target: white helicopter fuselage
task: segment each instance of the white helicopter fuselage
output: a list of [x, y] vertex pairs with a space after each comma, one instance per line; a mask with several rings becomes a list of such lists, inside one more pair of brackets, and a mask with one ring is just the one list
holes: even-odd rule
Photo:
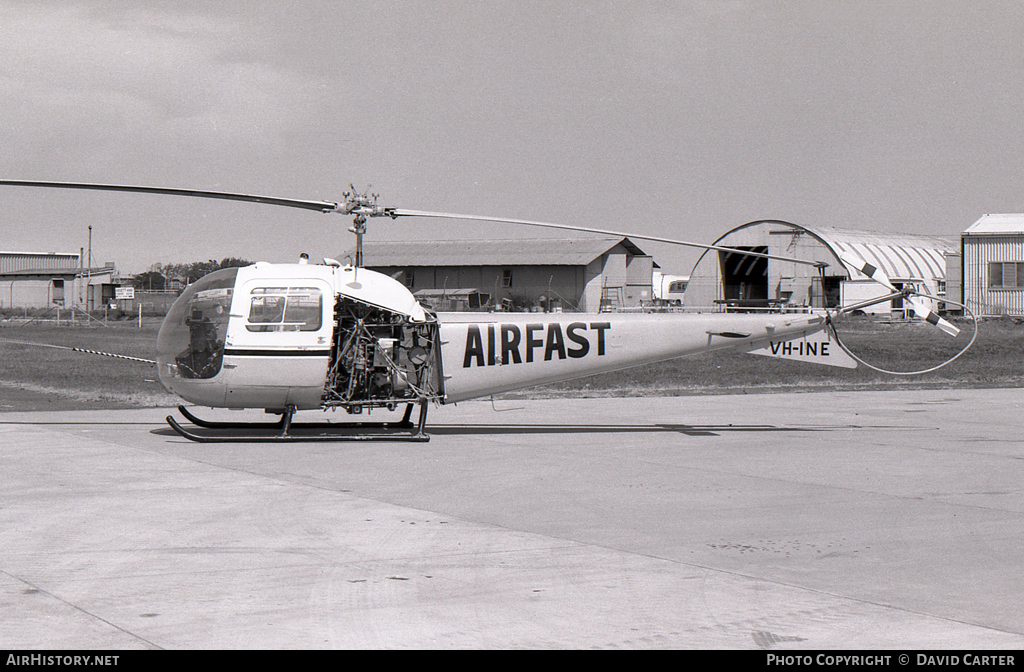
[[350, 411], [427, 400], [448, 403], [715, 350], [730, 349], [745, 351], [819, 332], [825, 325], [823, 317], [810, 314], [724, 314], [430, 313], [423, 308], [404, 285], [381, 273], [337, 264], [260, 264], [214, 272], [186, 288], [169, 312], [158, 337], [158, 371], [164, 387], [193, 404], [225, 408], [312, 409], [341, 406]]
[[290, 405], [300, 409], [320, 408], [331, 359], [331, 350], [337, 326], [334, 313], [339, 296], [384, 309], [418, 323], [425, 323], [429, 317], [404, 286], [387, 276], [367, 270], [333, 265], [259, 263], [247, 267], [217, 271], [199, 280], [183, 292], [166, 317], [158, 338], [158, 363], [160, 379], [166, 389], [197, 405], [232, 408], [283, 408]]

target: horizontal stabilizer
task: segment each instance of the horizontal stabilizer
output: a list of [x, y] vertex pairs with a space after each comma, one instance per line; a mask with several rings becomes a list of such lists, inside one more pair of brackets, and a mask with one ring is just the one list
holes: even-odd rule
[[835, 340], [831, 340], [827, 332], [817, 332], [808, 337], [785, 341], [772, 341], [765, 347], [749, 351], [750, 354], [814, 363], [843, 368], [857, 368], [857, 362], [846, 353]]

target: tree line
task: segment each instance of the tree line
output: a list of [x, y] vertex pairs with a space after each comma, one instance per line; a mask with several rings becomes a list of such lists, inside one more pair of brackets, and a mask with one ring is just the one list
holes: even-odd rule
[[148, 270], [131, 277], [131, 284], [140, 291], [169, 289], [172, 281], [177, 280], [185, 284], [190, 284], [202, 277], [214, 271], [225, 268], [250, 266], [253, 262], [244, 259], [233, 257], [227, 257], [220, 261], [212, 260], [187, 263], [155, 264]]

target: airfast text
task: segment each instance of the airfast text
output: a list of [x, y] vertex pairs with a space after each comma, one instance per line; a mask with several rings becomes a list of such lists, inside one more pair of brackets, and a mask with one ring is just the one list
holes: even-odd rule
[[610, 322], [573, 322], [563, 327], [561, 323], [500, 324], [468, 324], [463, 368], [527, 363], [557, 359], [576, 358], [606, 355], [606, 333], [611, 327]]

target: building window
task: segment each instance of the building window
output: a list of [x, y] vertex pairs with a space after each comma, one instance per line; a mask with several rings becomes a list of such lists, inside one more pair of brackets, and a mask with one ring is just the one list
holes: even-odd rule
[[988, 287], [991, 289], [1024, 289], [1024, 262], [989, 262], [988, 267]]
[[415, 279], [415, 274], [414, 269], [405, 269], [402, 282], [406, 287], [411, 289], [414, 285]]
[[504, 269], [502, 272], [501, 286], [504, 288], [511, 288], [513, 285], [513, 274], [512, 269]]

